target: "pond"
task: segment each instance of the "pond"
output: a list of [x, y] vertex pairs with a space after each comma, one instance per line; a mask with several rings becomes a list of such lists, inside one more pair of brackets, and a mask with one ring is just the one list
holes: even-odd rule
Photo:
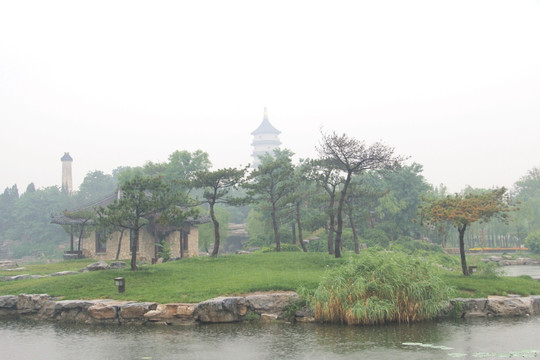
[[506, 358], [516, 356], [528, 358], [540, 358], [540, 317], [514, 319], [485, 319], [433, 322], [410, 325], [394, 325], [367, 327], [356, 327], [312, 324], [254, 323], [207, 325], [183, 327], [117, 326], [79, 326], [42, 322], [0, 321], [0, 353], [2, 359], [18, 360], [39, 359], [101, 359], [142, 359], [235, 359], [402, 359], [447, 359]]
[[537, 280], [540, 280], [540, 265], [513, 265], [501, 267], [501, 270], [505, 276], [515, 276], [528, 275]]

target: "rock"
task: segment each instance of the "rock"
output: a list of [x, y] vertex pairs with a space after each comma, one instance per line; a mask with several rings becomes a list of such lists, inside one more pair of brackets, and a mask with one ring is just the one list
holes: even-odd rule
[[247, 303], [245, 297], [220, 297], [204, 301], [198, 304], [195, 309], [195, 317], [198, 318], [200, 322], [207, 323], [221, 323], [236, 322], [241, 320], [241, 317], [247, 313]]
[[260, 315], [260, 321], [263, 322], [273, 322], [279, 319], [277, 314], [266, 314], [264, 313]]
[[487, 302], [487, 308], [488, 312], [494, 316], [498, 317], [521, 316], [530, 316], [533, 312], [533, 302], [531, 298], [527, 297], [515, 297], [493, 296], [489, 296]]
[[105, 304], [101, 303], [90, 306], [88, 309], [88, 314], [93, 318], [97, 320], [109, 320], [116, 319], [117, 315], [117, 309], [113, 306], [109, 306]]
[[118, 262], [113, 262], [109, 264], [110, 269], [118, 269], [127, 267], [125, 262], [117, 261]]
[[17, 267], [18, 265], [15, 261], [7, 260], [0, 260], [0, 268], [13, 267]]
[[474, 299], [464, 298], [457, 298], [451, 300], [447, 308], [443, 309], [440, 316], [447, 316], [463, 318], [482, 317], [487, 317], [488, 313], [486, 309], [487, 305], [487, 299], [483, 298]]
[[253, 311], [259, 314], [265, 313], [270, 314], [276, 314], [281, 316], [285, 307], [292, 301], [299, 299], [298, 295], [294, 292], [281, 292], [279, 293], [262, 294], [254, 295], [250, 295], [245, 298], [247, 302], [249, 307], [253, 309]]
[[119, 312], [119, 316], [121, 320], [128, 321], [140, 321], [144, 320], [144, 315], [148, 312], [157, 308], [157, 303], [140, 303], [128, 303], [120, 307]]
[[108, 264], [104, 261], [100, 261], [86, 266], [83, 270], [84, 273], [84, 270], [91, 271], [95, 271], [106, 270], [110, 268]]
[[52, 319], [64, 322], [84, 322], [88, 319], [87, 309], [95, 303], [91, 301], [81, 300], [64, 300], [60, 301], [50, 301], [45, 303], [39, 314], [39, 318], [44, 319]]
[[532, 295], [534, 296], [530, 296], [533, 313], [538, 315], [539, 313], [540, 315], [540, 295]]
[[6, 268], [2, 270], [5, 271], [9, 271], [7, 272], [16, 271], [23, 271], [27, 269], [24, 267], [19, 267], [17, 268]]
[[145, 313], [143, 317], [151, 323], [157, 324], [180, 325], [195, 324], [195, 319], [193, 315], [194, 313], [196, 304], [170, 303], [168, 304], [158, 304], [156, 308]]
[[78, 274], [78, 272], [72, 271], [60, 271], [62, 272], [58, 272], [50, 274], [50, 276], [62, 276], [69, 275]]
[[22, 275], [17, 275], [9, 277], [6, 278], [5, 281], [12, 281], [30, 279], [35, 279], [47, 277], [47, 275], [36, 275], [24, 274], [20, 274]]
[[0, 316], [13, 316], [17, 314], [17, 303], [18, 297], [13, 295], [7, 295], [3, 296], [0, 296]]
[[28, 314], [37, 313], [42, 308], [44, 304], [52, 298], [47, 294], [19, 294], [17, 301], [17, 312], [20, 314]]

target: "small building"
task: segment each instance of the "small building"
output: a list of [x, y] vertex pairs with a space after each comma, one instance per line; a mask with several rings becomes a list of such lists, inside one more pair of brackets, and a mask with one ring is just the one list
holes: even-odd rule
[[252, 155], [253, 159], [252, 167], [256, 169], [260, 165], [260, 161], [259, 157], [267, 153], [272, 154], [274, 149], [278, 148], [281, 143], [279, 139], [279, 134], [282, 132], [278, 130], [269, 122], [267, 109], [265, 107], [263, 120], [257, 129], [252, 132], [253, 138], [252, 147], [253, 145], [253, 151]]
[[[81, 258], [90, 258], [98, 260], [104, 260], [127, 259], [131, 257], [131, 249], [133, 234], [128, 230], [107, 233], [105, 229], [97, 227], [92, 217], [88, 216], [73, 217], [63, 214], [52, 218], [52, 223], [63, 226], [70, 235], [70, 250], [64, 251], [64, 259]], [[159, 224], [148, 218], [149, 223], [139, 231], [139, 241], [136, 260], [152, 262], [159, 258], [159, 254], [166, 245], [170, 249], [171, 258], [198, 256], [199, 251], [198, 236], [198, 225], [209, 222], [208, 216], [199, 216], [195, 218], [189, 218], [179, 227]], [[102, 206], [104, 207], [113, 202], [118, 196], [118, 191], [97, 202], [76, 210], [72, 213], [88, 214]]]

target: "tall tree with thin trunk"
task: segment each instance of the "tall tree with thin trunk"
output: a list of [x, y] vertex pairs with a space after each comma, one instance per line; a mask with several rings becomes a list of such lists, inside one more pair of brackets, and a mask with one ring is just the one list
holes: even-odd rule
[[232, 197], [230, 192], [243, 182], [248, 167], [240, 169], [232, 168], [226, 168], [213, 171], [200, 171], [194, 173], [194, 178], [191, 182], [192, 187], [203, 189], [202, 200], [199, 204], [208, 204], [212, 221], [214, 226], [214, 246], [211, 256], [217, 256], [219, 251], [220, 243], [220, 236], [219, 227], [220, 225], [215, 213], [215, 204], [227, 204], [231, 205], [240, 204], [243, 199]]
[[322, 133], [320, 144], [317, 148], [320, 158], [326, 164], [341, 171], [345, 174], [345, 180], [341, 191], [337, 209], [336, 211], [337, 221], [335, 244], [335, 258], [341, 257], [343, 222], [343, 210], [348, 188], [354, 174], [359, 174], [367, 170], [388, 169], [392, 169], [398, 165], [405, 158], [393, 155], [394, 149], [379, 142], [377, 142], [368, 147], [363, 141], [348, 137], [346, 134], [338, 135], [334, 132], [330, 134]]
[[339, 174], [339, 170], [333, 168], [330, 164], [320, 160], [312, 160], [312, 172], [311, 176], [325, 191], [328, 195], [329, 198], [326, 212], [328, 216], [328, 239], [327, 237], [328, 253], [333, 256], [334, 254], [335, 219], [336, 221], [335, 203], [339, 188], [343, 183], [345, 179]]
[[261, 163], [257, 169], [252, 172], [244, 186], [247, 190], [249, 196], [263, 207], [267, 208], [270, 212], [276, 245], [276, 251], [280, 252], [281, 248], [279, 229], [280, 224], [278, 212], [287, 206], [290, 200], [289, 194], [293, 192], [294, 188], [293, 176], [294, 174], [294, 167], [292, 164], [292, 157], [293, 153], [289, 150], [275, 149], [273, 155], [267, 154], [260, 157]]

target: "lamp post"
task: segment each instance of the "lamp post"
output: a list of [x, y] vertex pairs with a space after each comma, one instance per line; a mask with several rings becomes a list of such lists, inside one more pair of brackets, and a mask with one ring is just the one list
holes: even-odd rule
[[123, 293], [125, 290], [125, 279], [123, 277], [119, 277], [114, 279], [115, 280], [115, 284], [118, 288], [118, 292], [121, 293]]

